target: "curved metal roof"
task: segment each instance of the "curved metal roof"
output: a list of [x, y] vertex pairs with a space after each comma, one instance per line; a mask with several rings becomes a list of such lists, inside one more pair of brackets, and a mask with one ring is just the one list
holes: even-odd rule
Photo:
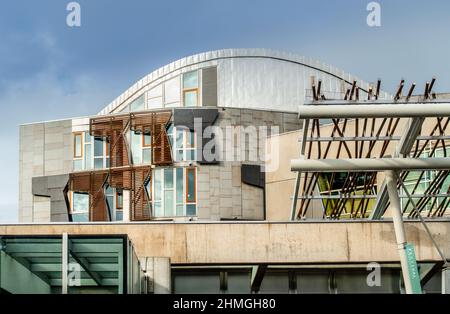
[[204, 64], [206, 66], [210, 65], [214, 61], [237, 58], [264, 58], [281, 61], [289, 62], [295, 64], [304, 66], [333, 77], [337, 79], [343, 80], [350, 84], [352, 80], [357, 80], [359, 85], [363, 90], [367, 88], [369, 84], [348, 73], [330, 65], [325, 64], [313, 59], [296, 54], [268, 49], [254, 48], [256, 49], [227, 49], [205, 52], [182, 58], [176, 61], [170, 63], [150, 73], [138, 81], [98, 113], [103, 115], [113, 112], [124, 103], [128, 103], [141, 94], [151, 85], [158, 81], [163, 80], [167, 77], [186, 68], [200, 67]]

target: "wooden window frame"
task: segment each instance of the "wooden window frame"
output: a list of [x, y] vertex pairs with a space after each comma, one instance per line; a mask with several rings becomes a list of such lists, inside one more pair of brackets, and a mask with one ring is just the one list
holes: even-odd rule
[[123, 190], [121, 190], [122, 194], [122, 203], [120, 206], [119, 199], [119, 191], [120, 190], [116, 189], [115, 194], [115, 204], [116, 210], [123, 210]]
[[[84, 132], [75, 132], [77, 133], [73, 133], [73, 143], [74, 147], [73, 152], [73, 158], [76, 159], [82, 159], [84, 156]], [[76, 155], [76, 138], [77, 136], [81, 136], [80, 137], [81, 155]]]
[[[197, 177], [196, 172], [196, 168], [192, 167], [190, 168], [186, 168], [185, 187], [185, 203], [188, 204], [196, 204], [197, 202], [197, 185], [196, 187], [197, 181], [196, 182]], [[189, 171], [193, 171], [194, 175], [194, 199], [193, 201], [189, 201], [188, 197], [189, 185]]]
[[[190, 108], [199, 107], [199, 88], [197, 87], [198, 88], [183, 89], [183, 107], [185, 107]], [[186, 106], [185, 101], [186, 97], [186, 93], [189, 92], [193, 92], [195, 91], [196, 93], [196, 106]]]
[[150, 136], [150, 144], [146, 145], [145, 143], [145, 139], [146, 133], [144, 132], [142, 132], [142, 147], [141, 147], [142, 149], [147, 148], [151, 148], [152, 144], [151, 146], [152, 142], [151, 144], [151, 134], [149, 133], [146, 135]]

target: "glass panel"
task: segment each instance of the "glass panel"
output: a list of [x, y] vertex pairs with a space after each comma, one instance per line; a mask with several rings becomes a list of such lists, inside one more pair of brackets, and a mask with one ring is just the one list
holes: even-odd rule
[[187, 169], [187, 198], [186, 202], [194, 202], [196, 201], [195, 192], [196, 194], [195, 187], [195, 169]]
[[85, 168], [88, 169], [92, 169], [92, 158], [91, 145], [89, 144], [90, 145], [85, 145], [85, 150], [86, 148], [85, 155]]
[[130, 109], [132, 112], [136, 111], [140, 111], [145, 109], [144, 96], [143, 94], [142, 96], [141, 96], [130, 104]]
[[183, 203], [183, 189], [184, 183], [183, 185], [184, 180], [183, 175], [184, 169], [182, 168], [177, 168], [176, 171], [176, 200], [177, 204]]
[[145, 133], [143, 136], [143, 141], [144, 147], [147, 147], [151, 146], [151, 137], [150, 133]]
[[176, 216], [184, 216], [184, 212], [183, 214], [184, 209], [184, 205], [177, 205], [176, 208]]
[[72, 221], [75, 222], [88, 222], [89, 220], [88, 214], [86, 213], [79, 213], [75, 214], [72, 214]]
[[183, 151], [184, 150], [176, 150], [175, 155], [175, 161], [179, 162], [184, 160]]
[[73, 193], [72, 202], [72, 211], [75, 212], [87, 212], [89, 209], [89, 194], [83, 193], [75, 192]]
[[116, 210], [116, 221], [122, 221], [123, 219], [123, 212], [122, 210], [118, 210], [117, 212]]
[[109, 208], [109, 209], [113, 210], [114, 208], [114, 197], [112, 196], [107, 196], [106, 198]]
[[184, 130], [179, 128], [177, 128], [176, 131], [176, 148], [181, 149], [179, 148], [183, 148], [183, 140]]
[[143, 149], [143, 163], [151, 163], [151, 149]]
[[157, 217], [162, 217], [164, 215], [162, 211], [162, 209], [161, 202], [154, 202], [154, 215]]
[[178, 76], [165, 82], [164, 87], [164, 92], [165, 98], [164, 103], [167, 104], [173, 103], [180, 102], [180, 95], [181, 91], [180, 84], [180, 77]]
[[99, 157], [104, 155], [104, 143], [102, 138], [100, 137], [95, 137], [94, 144], [94, 155], [95, 157]]
[[74, 137], [74, 157], [82, 157], [82, 139], [81, 134], [75, 134]]
[[101, 157], [99, 158], [94, 158], [94, 168], [97, 169], [102, 169], [103, 167], [103, 158]]
[[158, 169], [159, 170], [154, 170], [154, 197], [155, 201], [157, 201], [161, 200], [161, 187], [162, 189], [161, 180], [161, 174], [162, 170]]
[[83, 167], [82, 162], [82, 160], [80, 159], [76, 160], [74, 160], [73, 163], [73, 167], [74, 171], [76, 171], [83, 170], [82, 165]]
[[116, 208], [118, 209], [122, 209], [123, 207], [123, 191], [121, 190], [117, 190], [117, 201]]
[[193, 149], [191, 149], [186, 151], [186, 160], [189, 161], [193, 161], [197, 158], [195, 158], [196, 151]]
[[194, 204], [187, 204], [186, 207], [186, 215], [189, 216], [195, 216], [196, 214], [196, 205]]
[[173, 187], [173, 169], [171, 168], [168, 168], [164, 169], [164, 185], [165, 189], [172, 189]]
[[136, 134], [135, 132], [131, 132], [131, 146], [133, 161], [134, 164], [140, 164], [142, 163], [142, 159], [141, 140], [142, 142], [141, 134]]
[[173, 146], [173, 131], [174, 129], [172, 124], [171, 123], [167, 129], [167, 135], [171, 146]]
[[84, 133], [85, 135], [85, 144], [88, 143], [92, 142], [91, 141], [91, 137], [89, 133], [90, 132], [86, 132]]
[[198, 96], [197, 95], [197, 91], [195, 90], [191, 91], [188, 91], [184, 92], [184, 105], [187, 107], [196, 107], [197, 105]]
[[186, 143], [186, 147], [189, 148], [194, 148], [195, 146], [195, 132], [193, 131], [188, 131], [187, 134]]
[[164, 215], [167, 216], [172, 216], [174, 215], [173, 210], [174, 212], [174, 203], [173, 196], [174, 194], [172, 190], [166, 190], [164, 194]]
[[197, 88], [198, 86], [198, 73], [197, 71], [194, 71], [190, 72], [183, 74], [183, 87], [184, 89], [188, 89]]
[[105, 191], [106, 195], [113, 195], [113, 188], [109, 186], [108, 186]]

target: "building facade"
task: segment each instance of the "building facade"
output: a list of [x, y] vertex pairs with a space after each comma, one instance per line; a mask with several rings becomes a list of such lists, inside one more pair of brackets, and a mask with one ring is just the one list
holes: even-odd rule
[[[184, 58], [162, 67], [140, 80], [97, 114], [90, 117], [28, 124], [20, 126], [20, 194], [19, 198], [20, 222], [74, 221], [128, 221], [160, 219], [193, 220], [215, 220], [228, 219], [261, 220], [265, 219], [264, 174], [260, 167], [265, 164], [265, 139], [268, 135], [298, 130], [301, 126], [296, 113], [297, 109], [311, 94], [310, 83], [321, 80], [323, 94], [330, 98], [342, 95], [357, 78], [333, 67], [296, 55], [260, 49], [233, 49], [208, 52]], [[368, 83], [360, 82], [361, 95], [368, 91]], [[205, 152], [211, 152], [213, 156], [207, 157]], [[380, 97], [389, 97], [382, 93]]]

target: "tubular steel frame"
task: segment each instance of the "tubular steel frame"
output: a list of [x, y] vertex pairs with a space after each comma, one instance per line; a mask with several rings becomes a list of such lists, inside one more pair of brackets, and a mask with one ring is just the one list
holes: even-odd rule
[[[402, 96], [402, 81], [395, 97], [392, 101], [378, 100], [381, 82], [377, 82], [376, 88], [372, 87], [366, 92], [367, 100], [360, 100], [359, 88], [355, 80], [347, 90], [343, 100], [331, 101], [325, 99], [320, 90], [321, 84], [312, 82], [313, 100], [299, 108], [299, 119], [303, 120], [303, 134], [300, 140], [301, 146], [300, 159], [310, 160], [337, 159], [385, 158], [392, 154], [396, 157], [407, 157], [416, 159], [422, 156], [426, 148], [430, 148], [429, 156], [433, 156], [437, 149], [443, 149], [443, 156], [447, 157], [446, 149], [450, 143], [450, 100], [436, 100], [436, 95], [431, 92], [435, 80], [427, 84], [423, 97], [411, 96], [415, 84], [411, 85], [407, 96]], [[291, 220], [304, 218], [311, 204], [311, 200], [323, 200], [325, 208], [332, 207], [328, 218], [339, 219], [344, 212], [352, 218], [362, 218], [367, 216], [371, 199], [377, 199], [374, 209], [383, 214], [390, 204], [387, 198], [383, 200], [379, 198], [385, 192], [386, 186], [377, 181], [376, 173], [369, 171], [349, 172], [341, 188], [332, 194], [331, 187], [337, 173], [331, 171], [327, 185], [330, 191], [314, 196], [318, 186], [319, 172], [311, 172], [298, 172], [291, 204]], [[431, 209], [426, 213], [427, 217], [442, 217], [450, 205], [450, 188], [446, 191], [440, 191], [450, 171], [446, 170], [438, 170], [425, 191], [419, 193], [418, 188], [427, 171], [421, 171], [410, 194], [417, 200], [416, 204], [417, 210], [406, 212], [411, 199], [405, 201], [403, 213], [410, 218], [417, 218], [417, 212], [423, 212], [429, 204]], [[331, 122], [330, 133], [326, 134], [320, 119], [327, 119], [326, 124]], [[409, 119], [406, 130], [400, 129], [401, 119]], [[410, 171], [401, 171], [398, 178], [405, 181]], [[422, 127], [425, 121], [432, 125], [431, 132], [426, 132]], [[358, 185], [357, 179], [365, 178], [362, 185]], [[359, 200], [359, 205], [355, 207], [355, 200]], [[410, 101], [412, 97], [417, 97], [415, 102]], [[435, 205], [439, 197], [439, 207]], [[378, 187], [378, 193], [373, 193]]]

